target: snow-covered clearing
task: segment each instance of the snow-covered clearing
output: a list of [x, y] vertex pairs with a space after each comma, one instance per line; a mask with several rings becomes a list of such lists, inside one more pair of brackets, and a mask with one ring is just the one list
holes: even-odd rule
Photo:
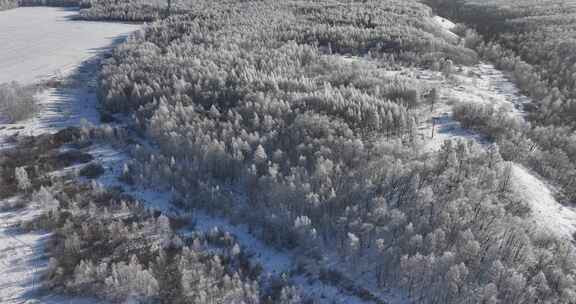
[[[493, 65], [485, 62], [480, 63], [469, 67], [457, 67], [452, 75], [445, 77], [441, 72], [437, 72], [415, 68], [405, 69], [401, 71], [383, 71], [382, 75], [399, 79], [416, 79], [426, 88], [439, 88], [440, 99], [431, 112], [430, 105], [423, 107], [418, 115], [420, 120], [419, 131], [420, 144], [422, 153], [433, 153], [439, 150], [443, 143], [447, 140], [472, 140], [482, 145], [492, 144], [479, 133], [464, 128], [452, 118], [452, 107], [459, 103], [469, 102], [490, 105], [504, 110], [512, 116], [520, 120], [525, 119], [524, 105], [532, 102], [530, 98], [522, 94], [515, 84], [501, 71], [497, 70]], [[520, 198], [531, 206], [532, 210], [531, 221], [535, 223], [535, 227], [564, 239], [573, 241], [573, 234], [576, 230], [576, 209], [560, 204], [554, 197], [554, 190], [534, 174], [519, 164], [512, 163], [512, 180], [513, 190]], [[374, 69], [375, 64], [364, 58], [347, 56], [341, 60], [346, 63], [358, 66], [370, 66]], [[454, 28], [455, 24], [446, 19], [439, 17], [433, 19], [444, 31], [449, 32]]]
[[[131, 24], [74, 21], [70, 18], [77, 13], [72, 9], [36, 7], [34, 8], [21, 8], [0, 12], [0, 83], [14, 81], [29, 84], [49, 79], [63, 80], [63, 85], [42, 91], [37, 95], [39, 111], [34, 118], [15, 124], [0, 124], [0, 147], [7, 147], [6, 140], [9, 136], [27, 135], [36, 135], [48, 132], [52, 133], [69, 126], [79, 126], [83, 120], [97, 125], [99, 119], [96, 94], [94, 86], [99, 55], [139, 27]], [[33, 204], [23, 210], [0, 212], [0, 303], [99, 303], [97, 300], [35, 295], [36, 291], [40, 285], [40, 274], [48, 264], [43, 250], [49, 234], [23, 232], [12, 227], [20, 221], [33, 219], [44, 211], [40, 207]]]
[[[421, 114], [420, 137], [422, 141], [422, 152], [437, 152], [445, 140], [456, 139], [472, 139], [479, 143], [484, 144], [488, 143], [481, 135], [473, 131], [462, 128], [459, 123], [452, 118], [452, 109], [455, 104], [468, 102], [491, 105], [497, 108], [502, 108], [512, 116], [522, 119], [524, 115], [523, 106], [530, 102], [529, 98], [521, 94], [516, 86], [500, 71], [491, 64], [483, 62], [470, 67], [462, 67], [447, 79], [441, 73], [421, 70], [412, 70], [409, 75], [417, 75], [426, 86], [439, 88], [440, 102], [434, 106], [434, 111], [425, 108]], [[432, 119], [434, 119], [434, 136], [432, 136]]]
[[100, 53], [111, 45], [115, 40], [124, 36], [137, 29], [137, 25], [115, 23], [76, 21], [70, 19], [78, 12], [73, 9], [38, 7], [25, 7], [0, 12], [0, 83], [14, 81], [29, 84], [41, 79], [65, 74], [71, 71], [82, 62]]

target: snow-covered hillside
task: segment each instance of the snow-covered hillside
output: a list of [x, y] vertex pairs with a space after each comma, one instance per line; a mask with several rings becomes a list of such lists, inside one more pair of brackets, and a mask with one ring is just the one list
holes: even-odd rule
[[[436, 153], [446, 140], [473, 140], [482, 145], [492, 144], [479, 133], [462, 127], [459, 122], [453, 119], [452, 110], [454, 105], [469, 102], [490, 105], [503, 110], [522, 122], [525, 118], [524, 105], [532, 102], [530, 98], [522, 94], [516, 85], [501, 71], [491, 64], [486, 62], [482, 62], [470, 67], [457, 67], [449, 77], [445, 77], [442, 73], [418, 68], [407, 68], [400, 71], [381, 71], [381, 75], [399, 80], [416, 80], [427, 88], [439, 88], [439, 101], [431, 112], [426, 106], [420, 111], [419, 139], [422, 153]], [[572, 240], [572, 236], [576, 229], [576, 210], [572, 207], [562, 205], [555, 198], [553, 189], [532, 172], [519, 164], [512, 163], [512, 183], [513, 189], [520, 199], [527, 203], [532, 209], [531, 220], [537, 228], [567, 240]], [[376, 64], [365, 58], [347, 56], [341, 58], [343, 62], [367, 68], [375, 68]], [[437, 16], [432, 19], [446, 34], [454, 35], [451, 31], [456, 25], [448, 19]]]
[[69, 72], [83, 61], [99, 53], [111, 45], [116, 40], [135, 30], [139, 26], [130, 24], [95, 22], [75, 21], [71, 19], [78, 11], [70, 9], [39, 7], [32, 8], [21, 8], [0, 12], [0, 83], [14, 81], [28, 84], [40, 79]]

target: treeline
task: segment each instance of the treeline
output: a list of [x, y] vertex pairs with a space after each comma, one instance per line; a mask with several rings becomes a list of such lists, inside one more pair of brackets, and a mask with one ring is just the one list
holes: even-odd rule
[[417, 303], [486, 303], [573, 302], [576, 294], [571, 278], [575, 273], [573, 248], [568, 243], [534, 233], [524, 219], [530, 208], [513, 198], [510, 188], [510, 165], [503, 161], [497, 148], [486, 151], [473, 144], [447, 142], [437, 154], [423, 157], [416, 152], [417, 111], [427, 102], [427, 88], [343, 62], [341, 53], [361, 54], [389, 68], [411, 65], [423, 67], [451, 67], [451, 62], [475, 63], [475, 52], [454, 44], [426, 19], [431, 17], [430, 9], [414, 1], [266, 1], [198, 1], [193, 12], [153, 23], [122, 44], [102, 68], [101, 99], [109, 111], [131, 113], [137, 128], [152, 139], [159, 148], [134, 147], [135, 161], [124, 170], [132, 182], [171, 190], [176, 195], [176, 203], [184, 208], [201, 208], [249, 225], [254, 234], [279, 247], [292, 248], [321, 265], [322, 258], [337, 252], [340, 265], [351, 275], [369, 267], [368, 275], [381, 287], [402, 287]]
[[[149, 22], [168, 15], [167, 5], [165, 1], [145, 0], [0, 0], [0, 10], [4, 10], [19, 7], [45, 6], [54, 7], [79, 7], [81, 10], [76, 18], [87, 20], [129, 21], [132, 22]], [[174, 5], [170, 11], [171, 14], [180, 14], [186, 12], [189, 6], [187, 1], [183, 3], [179, 2]]]
[[150, 22], [157, 19], [166, 14], [166, 5], [165, 1], [137, 0], [83, 0], [83, 6], [86, 7], [79, 12], [80, 19], [95, 20], [130, 21]]
[[133, 22], [149, 22], [173, 15], [186, 14], [195, 7], [197, 8], [198, 4], [191, 0], [179, 1], [171, 1], [168, 7], [168, 1], [154, 0], [81, 0], [82, 8], [79, 14], [80, 19], [95, 20], [124, 21]]

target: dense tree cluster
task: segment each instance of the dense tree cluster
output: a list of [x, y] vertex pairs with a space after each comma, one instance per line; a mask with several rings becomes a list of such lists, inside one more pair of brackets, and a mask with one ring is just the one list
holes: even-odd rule
[[529, 123], [522, 122], [518, 117], [512, 117], [504, 111], [495, 109], [488, 105], [464, 104], [454, 108], [454, 117], [461, 122], [464, 127], [475, 129], [498, 143], [503, 159], [520, 162], [533, 169], [541, 175], [553, 181], [563, 189], [563, 193], [569, 201], [576, 200], [576, 137], [571, 129], [567, 127], [543, 126], [531, 127]]
[[[43, 272], [42, 287], [49, 291], [97, 297], [116, 303], [271, 303], [292, 304], [308, 299], [291, 282], [278, 275], [262, 275], [261, 267], [236, 239], [233, 235], [217, 227], [207, 232], [195, 230], [193, 224], [186, 219], [169, 217], [148, 209], [117, 187], [107, 189], [98, 183], [75, 180], [73, 172], [67, 174], [58, 170], [77, 163], [79, 159], [88, 159], [89, 154], [81, 154], [75, 147], [84, 147], [107, 136], [106, 130], [69, 128], [57, 133], [19, 139], [13, 148], [3, 149], [0, 153], [0, 191], [4, 198], [0, 208], [33, 208], [45, 211], [34, 219], [23, 220], [16, 229], [51, 231], [46, 248], [50, 260], [47, 269]], [[66, 143], [67, 152], [59, 152]]]
[[[291, 297], [299, 297], [299, 293], [286, 282], [279, 279], [276, 285], [279, 289], [277, 294], [261, 294], [257, 280], [260, 269], [258, 264], [253, 263], [231, 235], [218, 229], [205, 233], [192, 233], [188, 236], [178, 237], [173, 230], [174, 220], [147, 210], [117, 189], [106, 190], [96, 183], [85, 184], [70, 180], [67, 175], [53, 175], [54, 171], [75, 164], [81, 159], [91, 160], [90, 155], [79, 152], [75, 147], [90, 145], [86, 138], [97, 140], [108, 132], [97, 130], [82, 131], [73, 127], [56, 133], [18, 139], [14, 148], [4, 149], [0, 154], [0, 189], [3, 197], [11, 198], [1, 203], [1, 208], [22, 208], [31, 203], [47, 212], [38, 218], [21, 223], [21, 228], [28, 230], [42, 229], [53, 232], [47, 250], [51, 259], [42, 282], [44, 288], [55, 291], [100, 297], [116, 302], [155, 303], [279, 303], [288, 304]], [[59, 147], [68, 143], [68, 152], [58, 152]], [[266, 278], [265, 283], [276, 278]]]
[[230, 234], [217, 230], [206, 233], [195, 233], [188, 237], [175, 235], [172, 220], [164, 215], [155, 215], [131, 200], [123, 200], [119, 193], [105, 190], [96, 184], [91, 185], [73, 184], [62, 187], [56, 186], [57, 192], [43, 188], [33, 197], [42, 204], [50, 204], [55, 207], [42, 217], [24, 225], [28, 229], [48, 229], [55, 232], [47, 251], [52, 255], [46, 274], [45, 288], [83, 295], [91, 295], [117, 302], [134, 301], [138, 303], [259, 303], [263, 300], [256, 279], [259, 273]]
[[[428, 20], [430, 9], [414, 1], [197, 1], [189, 14], [172, 17], [149, 25], [118, 48], [103, 67], [100, 94], [108, 111], [132, 113], [136, 126], [159, 146], [155, 147], [136, 146], [133, 151], [136, 160], [124, 169], [131, 182], [172, 190], [180, 207], [203, 208], [249, 224], [253, 233], [275, 245], [301, 250], [304, 256], [319, 260], [328, 252], [336, 252], [352, 273], [370, 264], [369, 273], [380, 286], [403, 287], [416, 303], [525, 303], [534, 302], [569, 303], [576, 300], [574, 254], [572, 246], [550, 237], [533, 233], [524, 218], [530, 209], [512, 197], [510, 189], [510, 165], [503, 161], [497, 147], [485, 151], [475, 144], [448, 142], [432, 157], [417, 154], [417, 111], [429, 97], [429, 88], [344, 62], [340, 54], [347, 53], [366, 56], [389, 68], [417, 64], [450, 71], [451, 62], [474, 63], [476, 54], [446, 37]], [[472, 125], [490, 128], [489, 118], [517, 128], [496, 110], [467, 108], [459, 112]], [[476, 42], [469, 34], [468, 44]]]
[[459, 121], [464, 128], [471, 129], [475, 129], [487, 135], [492, 140], [497, 140], [505, 136], [512, 131], [519, 131], [526, 128], [526, 126], [521, 118], [510, 114], [508, 110], [504, 108], [500, 108], [496, 109], [494, 106], [475, 103], [462, 103], [457, 105], [453, 109], [453, 117]]
[[36, 101], [34, 97], [35, 89], [30, 87], [24, 87], [14, 81], [13, 83], [0, 84], [0, 119], [5, 120], [3, 121], [12, 123], [18, 121], [29, 118], [35, 114], [36, 105]]
[[173, 15], [185, 14], [189, 12], [192, 6], [199, 7], [195, 0], [172, 0], [168, 1], [164, 0], [80, 0], [80, 6], [82, 9], [79, 14], [79, 18], [90, 20], [112, 20], [117, 21], [148, 22]]

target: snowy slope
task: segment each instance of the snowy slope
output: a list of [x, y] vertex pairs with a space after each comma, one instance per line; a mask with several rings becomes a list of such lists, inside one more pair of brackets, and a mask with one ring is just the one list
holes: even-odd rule
[[[437, 151], [444, 141], [448, 139], [460, 139], [473, 140], [482, 144], [487, 143], [481, 136], [473, 131], [462, 128], [459, 123], [452, 119], [452, 104], [460, 102], [471, 102], [488, 104], [504, 109], [512, 116], [521, 120], [525, 119], [524, 105], [532, 102], [530, 98], [522, 94], [516, 85], [506, 77], [504, 73], [496, 69], [492, 64], [481, 62], [480, 64], [470, 67], [463, 67], [462, 71], [454, 75], [455, 82], [438, 81], [439, 77], [423, 77], [442, 88], [442, 103], [431, 115], [438, 118], [440, 123], [436, 126], [437, 130], [435, 137], [425, 136], [424, 151], [430, 152]], [[554, 197], [554, 190], [537, 176], [521, 165], [514, 163], [512, 167], [512, 188], [519, 198], [528, 203], [532, 210], [531, 219], [536, 228], [571, 242], [576, 231], [576, 210], [572, 207], [562, 205]], [[447, 19], [436, 17], [438, 24], [447, 31], [451, 30], [455, 25]], [[427, 133], [431, 132], [431, 125], [420, 129]]]
[[535, 226], [564, 239], [570, 241], [573, 239], [573, 235], [576, 231], [576, 211], [572, 208], [560, 204], [554, 197], [550, 187], [540, 180], [528, 170], [520, 165], [516, 164], [512, 166], [512, 188], [523, 201], [528, 202], [532, 210], [531, 219]]
[[433, 16], [432, 20], [442, 31], [445, 35], [446, 36], [456, 42], [459, 38], [456, 34], [451, 31], [456, 27], [456, 24], [449, 20], [439, 16]]
[[[422, 153], [433, 153], [439, 150], [445, 140], [472, 140], [483, 145], [491, 143], [475, 131], [463, 128], [460, 124], [452, 118], [452, 107], [459, 103], [470, 102], [491, 105], [505, 110], [505, 112], [521, 121], [525, 119], [524, 105], [530, 103], [531, 99], [521, 93], [517, 86], [491, 64], [484, 62], [478, 64], [470, 67], [458, 67], [454, 73], [448, 78], [444, 77], [441, 73], [417, 68], [407, 68], [400, 71], [389, 71], [381, 74], [397, 78], [416, 79], [427, 88], [439, 88], [440, 99], [431, 112], [429, 106], [425, 106], [418, 114], [420, 120], [419, 127], [419, 140]], [[528, 203], [532, 210], [531, 220], [538, 229], [551, 233], [563, 239], [572, 240], [572, 235], [576, 230], [576, 209], [560, 204], [554, 197], [554, 190], [537, 176], [519, 164], [513, 164], [513, 177], [512, 182], [513, 190], [523, 201]], [[365, 58], [347, 56], [342, 58], [343, 63], [375, 67], [375, 63]], [[450, 32], [456, 25], [446, 19], [437, 16], [433, 19], [443, 31]], [[433, 117], [435, 121], [433, 137], [432, 132], [433, 128], [432, 123]]]
[[457, 25], [453, 22], [447, 19], [440, 16], [434, 16], [433, 19], [442, 29], [449, 31], [453, 30], [456, 26]]
[[139, 26], [117, 23], [74, 21], [69, 19], [77, 13], [72, 9], [34, 7], [32, 8], [21, 8], [0, 12], [0, 83], [14, 81], [28, 84], [52, 76], [65, 74], [85, 60], [101, 52], [112, 44], [114, 40], [135, 30]]

